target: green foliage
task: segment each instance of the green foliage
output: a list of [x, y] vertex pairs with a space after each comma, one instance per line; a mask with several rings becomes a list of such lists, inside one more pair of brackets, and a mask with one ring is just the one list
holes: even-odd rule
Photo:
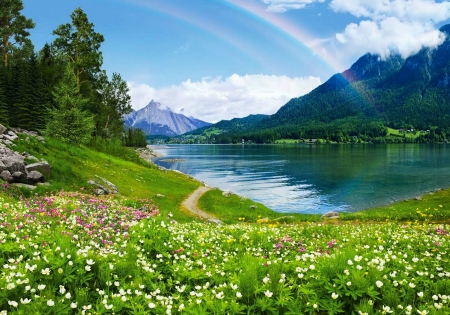
[[89, 22], [87, 16], [81, 8], [77, 8], [71, 15], [71, 23], [67, 23], [60, 26], [52, 33], [58, 37], [54, 41], [53, 45], [61, 55], [67, 58], [67, 61], [71, 63], [76, 77], [76, 86], [83, 92], [81, 85], [90, 82], [100, 72], [100, 68], [102, 64], [102, 54], [100, 50], [101, 43], [104, 41], [104, 36], [94, 31], [94, 24]]
[[[100, 75], [98, 82], [99, 87], [98, 91], [101, 98], [100, 106], [95, 107], [97, 111], [96, 118], [96, 135], [106, 139], [107, 138], [120, 138], [123, 131], [123, 115], [128, 114], [132, 112], [131, 101], [131, 97], [128, 95], [129, 89], [126, 82], [121, 78], [120, 74], [114, 73], [110, 82], [105, 72]], [[144, 136], [144, 143], [145, 141], [145, 134]]]
[[50, 118], [46, 126], [45, 133], [48, 136], [59, 139], [63, 142], [71, 144], [80, 144], [88, 142], [94, 129], [94, 123], [92, 115], [83, 108], [88, 100], [84, 99], [80, 94], [72, 68], [68, 66], [65, 72], [62, 80], [55, 89], [54, 96], [55, 101], [58, 107], [49, 111]]
[[28, 37], [30, 34], [27, 30], [34, 28], [35, 24], [31, 19], [28, 19], [19, 12], [23, 10], [23, 4], [21, 0], [2, 0], [0, 3], [0, 53], [3, 58], [3, 63], [5, 67], [9, 65], [11, 57], [13, 57], [17, 60], [24, 55], [28, 56], [31, 52], [33, 48], [32, 44]]
[[140, 129], [138, 128], [134, 128], [130, 127], [124, 134], [123, 143], [125, 146], [132, 147], [144, 147], [147, 145], [146, 136], [144, 132]]

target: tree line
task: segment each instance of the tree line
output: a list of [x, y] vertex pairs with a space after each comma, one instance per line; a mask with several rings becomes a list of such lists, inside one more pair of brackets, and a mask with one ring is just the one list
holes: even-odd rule
[[36, 52], [30, 38], [30, 30], [35, 27], [35, 23], [21, 14], [24, 7], [21, 0], [1, 0], [0, 8], [0, 123], [8, 126], [37, 131], [70, 144], [88, 143], [93, 140], [112, 141], [120, 141], [125, 145], [134, 146], [138, 144], [145, 145], [142, 141], [145, 137], [144, 133], [138, 129], [127, 133], [123, 127], [123, 115], [132, 112], [129, 88], [118, 72], [109, 76], [102, 68], [103, 58], [100, 48], [104, 40], [104, 36], [94, 30], [94, 24], [90, 22], [85, 12], [80, 8], [76, 8], [70, 16], [70, 22], [57, 26], [53, 32], [55, 40]]

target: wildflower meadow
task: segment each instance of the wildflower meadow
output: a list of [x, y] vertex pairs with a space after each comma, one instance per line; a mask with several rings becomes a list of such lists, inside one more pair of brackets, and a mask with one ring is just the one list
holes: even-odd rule
[[149, 199], [132, 203], [116, 197], [95, 197], [81, 193], [62, 192], [53, 196], [28, 198], [17, 202], [0, 198], [0, 267], [0, 314], [431, 314], [450, 314], [450, 297], [449, 226], [444, 224], [410, 223], [355, 224], [351, 222], [336, 225], [323, 223], [285, 224], [273, 224], [243, 223], [219, 226], [196, 222], [179, 224], [169, 215], [160, 215]]

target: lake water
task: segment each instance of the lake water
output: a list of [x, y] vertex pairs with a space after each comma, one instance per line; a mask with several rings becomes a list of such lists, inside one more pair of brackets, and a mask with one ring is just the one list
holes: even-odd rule
[[[414, 144], [372, 145], [302, 145], [175, 145], [154, 150], [164, 156], [153, 160], [158, 165], [183, 172], [209, 185], [241, 195], [262, 203], [277, 212], [324, 213], [331, 210], [344, 211], [356, 211], [376, 205], [380, 205], [421, 195], [436, 189], [450, 187], [450, 145], [418, 145]], [[183, 162], [163, 162], [164, 159], [183, 159]]]

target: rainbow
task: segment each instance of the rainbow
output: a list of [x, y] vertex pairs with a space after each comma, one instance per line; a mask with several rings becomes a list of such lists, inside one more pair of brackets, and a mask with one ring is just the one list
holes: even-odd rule
[[328, 53], [321, 43], [327, 40], [320, 40], [310, 35], [306, 30], [299, 28], [299, 26], [284, 18], [282, 14], [273, 13], [269, 12], [262, 6], [250, 1], [234, 0], [222, 0], [223, 2], [238, 8], [254, 18], [255, 18], [265, 23], [291, 38], [300, 44], [311, 50], [314, 54], [318, 56], [330, 67], [336, 72], [342, 72], [346, 67], [339, 63]]
[[[344, 66], [335, 61], [335, 59], [327, 53], [320, 40], [317, 40], [306, 31], [287, 19], [281, 14], [267, 12], [262, 4], [258, 4], [253, 1], [243, 0], [217, 0], [232, 9], [237, 10], [244, 16], [249, 17], [255, 22], [253, 26], [260, 24], [270, 28], [275, 34], [279, 34], [293, 41], [302, 48], [308, 50], [320, 60], [323, 62], [323, 66], [333, 73], [344, 71]], [[168, 1], [127, 0], [139, 6], [150, 8], [148, 9], [177, 19], [201, 29], [206, 32], [223, 40], [252, 58], [261, 64], [270, 65], [271, 61], [264, 53], [251, 46], [243, 37], [225, 28], [221, 27], [210, 18], [201, 15], [194, 12], [188, 12], [172, 4]], [[302, 51], [298, 51], [292, 44], [287, 46], [285, 41], [273, 38], [276, 43], [280, 45], [281, 49], [289, 50], [294, 54], [300, 55]], [[265, 29], [261, 26], [261, 33]]]

